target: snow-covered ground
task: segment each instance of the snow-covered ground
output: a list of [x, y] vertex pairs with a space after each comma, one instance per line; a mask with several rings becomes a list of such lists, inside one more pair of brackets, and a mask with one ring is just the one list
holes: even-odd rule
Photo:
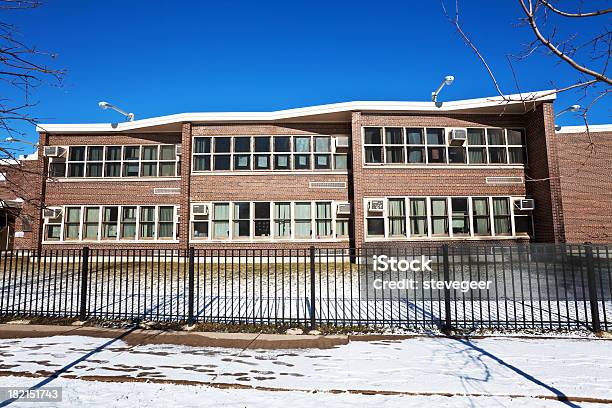
[[63, 387], [64, 402], [58, 406], [261, 406], [382, 406], [557, 406], [563, 403], [541, 397], [564, 396], [577, 399], [571, 406], [584, 406], [591, 399], [612, 400], [612, 341], [587, 339], [540, 339], [494, 338], [459, 340], [440, 337], [420, 337], [404, 340], [394, 339], [369, 342], [354, 342], [333, 349], [277, 350], [245, 350], [164, 345], [147, 345], [129, 346], [124, 341], [74, 336], [57, 336], [48, 338], [0, 340], [0, 386], [35, 386], [59, 371], [59, 376], [44, 385]]

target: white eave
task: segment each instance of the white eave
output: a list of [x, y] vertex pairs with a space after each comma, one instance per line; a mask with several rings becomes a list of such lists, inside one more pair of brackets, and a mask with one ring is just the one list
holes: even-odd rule
[[[563, 126], [556, 129], [556, 133], [561, 134], [581, 134], [587, 132], [587, 126]], [[589, 134], [591, 132], [595, 133], [602, 132], [612, 132], [612, 124], [603, 124], [599, 125], [588, 125]]]
[[183, 113], [119, 123], [67, 124], [39, 124], [36, 128], [37, 132], [56, 133], [96, 133], [136, 131], [140, 132], [179, 131], [182, 123], [273, 122], [351, 122], [351, 112], [357, 111], [366, 112], [392, 112], [402, 113], [407, 112], [438, 113], [446, 112], [476, 114], [521, 114], [533, 109], [533, 104], [545, 101], [552, 101], [557, 97], [554, 89], [520, 94], [435, 103], [431, 102], [369, 101], [358, 101], [329, 104], [267, 112], [217, 112]]

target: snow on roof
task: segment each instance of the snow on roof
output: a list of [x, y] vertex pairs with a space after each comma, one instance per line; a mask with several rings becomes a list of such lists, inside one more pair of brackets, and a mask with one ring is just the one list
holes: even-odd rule
[[479, 113], [489, 112], [522, 113], [530, 109], [529, 104], [536, 102], [550, 101], [556, 98], [556, 90], [541, 91], [510, 95], [434, 103], [433, 102], [371, 101], [357, 101], [328, 104], [266, 112], [215, 112], [183, 113], [156, 117], [119, 123], [63, 124], [39, 124], [36, 128], [37, 132], [58, 133], [91, 133], [133, 131], [175, 131], [180, 130], [180, 124], [187, 122], [197, 123], [218, 122], [269, 122], [298, 120], [325, 121], [350, 121], [350, 112], [356, 111], [377, 112], [424, 112], [428, 113], [441, 112]]

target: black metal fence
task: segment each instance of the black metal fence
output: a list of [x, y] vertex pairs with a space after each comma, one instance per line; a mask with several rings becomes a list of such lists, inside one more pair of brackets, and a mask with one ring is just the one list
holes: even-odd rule
[[433, 246], [390, 249], [264, 249], [114, 250], [102, 249], [23, 251], [4, 252], [0, 259], [0, 315], [94, 318], [103, 319], [210, 322], [242, 324], [303, 325], [313, 327], [324, 325], [350, 326], [365, 325], [416, 328], [498, 328], [575, 329], [612, 330], [612, 252], [608, 246], [535, 244], [509, 246]]

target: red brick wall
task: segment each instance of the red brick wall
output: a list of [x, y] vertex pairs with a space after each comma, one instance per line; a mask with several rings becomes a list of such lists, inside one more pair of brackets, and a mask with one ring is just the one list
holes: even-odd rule
[[[524, 117], [520, 115], [450, 115], [378, 114], [354, 112], [352, 120], [352, 142], [355, 215], [355, 237], [357, 246], [365, 246], [364, 216], [363, 199], [367, 197], [400, 195], [405, 196], [418, 195], [433, 196], [473, 195], [524, 195], [526, 191], [525, 184], [500, 185], [486, 184], [486, 176], [523, 176], [525, 172], [521, 169], [491, 167], [486, 169], [464, 168], [437, 168], [433, 166], [418, 168], [386, 168], [382, 166], [374, 168], [364, 168], [362, 162], [362, 126], [435, 127], [525, 127]], [[382, 244], [377, 242], [370, 245], [379, 246]], [[424, 245], [422, 242], [413, 245]], [[528, 133], [528, 145], [530, 141]]]
[[527, 193], [536, 200], [536, 208], [533, 214], [536, 221], [534, 226], [535, 242], [563, 242], [565, 238], [563, 227], [563, 208], [561, 200], [561, 188], [559, 180], [559, 167], [557, 159], [557, 145], [554, 130], [554, 115], [552, 103], [543, 103], [525, 116], [527, 133], [529, 165], [526, 174]]
[[559, 155], [560, 179], [565, 225], [565, 235], [567, 243], [581, 243], [585, 242], [602, 243], [612, 243], [612, 132], [596, 132], [589, 135], [585, 133], [577, 134], [556, 134]]

